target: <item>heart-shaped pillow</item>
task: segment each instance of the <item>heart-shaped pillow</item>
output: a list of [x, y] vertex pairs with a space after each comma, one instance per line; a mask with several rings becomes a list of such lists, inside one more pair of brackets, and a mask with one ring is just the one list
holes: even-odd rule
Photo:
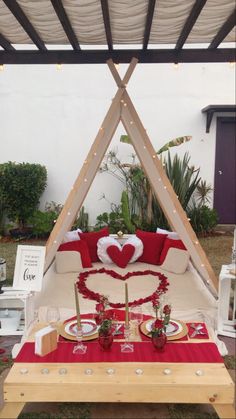
[[[104, 237], [100, 238], [97, 244], [97, 253], [100, 260], [105, 264], [117, 263], [116, 262], [117, 258], [113, 258], [109, 255], [107, 251], [108, 247], [112, 246], [116, 246], [119, 251], [122, 252], [122, 248], [121, 244], [114, 238], [109, 236], [108, 237]], [[132, 263], [134, 262], [142, 255], [143, 251], [143, 243], [137, 236], [133, 235], [124, 243], [123, 247], [128, 244], [133, 246], [134, 247], [134, 251], [132, 256], [128, 262], [128, 263]], [[119, 263], [118, 266], [120, 266]]]
[[107, 248], [107, 252], [112, 261], [119, 267], [121, 268], [125, 268], [130, 261], [133, 256], [135, 251], [135, 247], [131, 244], [126, 244], [121, 248], [123, 249], [120, 249], [116, 246], [112, 245]]
[[98, 240], [97, 247], [97, 254], [100, 260], [105, 264], [109, 264], [113, 263], [112, 259], [110, 257], [107, 252], [107, 248], [111, 246], [115, 246], [119, 249], [121, 250], [122, 248], [121, 246], [115, 238], [109, 236], [107, 237], [103, 237]]

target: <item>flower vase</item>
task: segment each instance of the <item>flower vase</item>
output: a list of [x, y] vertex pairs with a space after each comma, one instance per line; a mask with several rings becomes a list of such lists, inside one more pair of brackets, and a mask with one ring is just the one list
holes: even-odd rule
[[103, 351], [109, 351], [112, 345], [113, 341], [113, 335], [111, 331], [107, 334], [99, 333], [98, 340], [100, 346]]
[[153, 345], [158, 352], [163, 352], [165, 350], [165, 346], [167, 341], [167, 337], [164, 331], [160, 334], [154, 333], [152, 335], [152, 341]]

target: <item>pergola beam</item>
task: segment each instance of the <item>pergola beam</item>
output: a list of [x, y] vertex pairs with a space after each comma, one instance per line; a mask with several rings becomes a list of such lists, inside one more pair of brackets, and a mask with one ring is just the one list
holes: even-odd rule
[[47, 51], [47, 49], [44, 43], [23, 11], [19, 5], [15, 0], [3, 0], [5, 4], [14, 16], [25, 31], [33, 42], [38, 48], [39, 50], [43, 51]]
[[61, 0], [51, 0], [51, 2], [57, 15], [66, 34], [66, 35], [74, 50], [80, 50], [80, 47], [76, 36], [69, 19], [64, 8], [62, 3]]
[[223, 25], [218, 32], [215, 37], [210, 44], [208, 48], [211, 49], [217, 48], [222, 41], [223, 41], [230, 31], [234, 28], [236, 21], [236, 9], [235, 9], [232, 14], [231, 14]]
[[196, 0], [194, 5], [185, 23], [178, 40], [175, 47], [178, 50], [182, 48], [192, 29], [207, 0]]
[[7, 39], [0, 33], [0, 46], [6, 50], [9, 51], [14, 51], [15, 49]]
[[105, 29], [107, 41], [108, 48], [110, 51], [113, 50], [113, 44], [111, 28], [110, 21], [109, 9], [108, 2], [107, 0], [101, 0], [101, 4], [103, 16], [103, 18]]
[[156, 0], [150, 0], [148, 3], [148, 8], [145, 27], [144, 33], [143, 46], [143, 50], [146, 50], [147, 48], [150, 36], [151, 29], [153, 18], [155, 8]]
[[116, 63], [129, 63], [133, 57], [137, 58], [140, 63], [192, 63], [196, 62], [200, 63], [213, 62], [231, 62], [236, 60], [235, 49], [231, 48], [221, 48], [217, 49], [183, 49], [179, 50], [171, 49], [156, 49], [139, 50], [135, 49], [131, 50], [114, 50], [110, 51], [106, 50], [82, 50], [78, 51], [60, 50], [52, 50], [44, 52], [40, 51], [26, 50], [22, 51], [18, 50], [12, 51], [0, 51], [0, 64], [54, 64], [58, 63], [71, 64], [105, 64], [107, 60], [111, 58]]

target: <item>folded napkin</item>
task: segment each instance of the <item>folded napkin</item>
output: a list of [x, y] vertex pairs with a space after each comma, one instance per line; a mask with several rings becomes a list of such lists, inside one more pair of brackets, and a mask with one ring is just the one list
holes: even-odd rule
[[[193, 322], [191, 323], [187, 323], [188, 331], [188, 337], [192, 339], [209, 339], [209, 337], [207, 329], [205, 323], [198, 322], [194, 323]], [[203, 326], [202, 327], [202, 329], [201, 329], [193, 336], [191, 335], [195, 332], [195, 328], [199, 325]], [[190, 326], [193, 325], [194, 325], [194, 327]]]

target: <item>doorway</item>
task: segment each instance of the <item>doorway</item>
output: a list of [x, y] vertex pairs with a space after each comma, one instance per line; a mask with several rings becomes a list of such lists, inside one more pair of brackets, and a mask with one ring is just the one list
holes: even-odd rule
[[216, 145], [215, 167], [214, 188], [214, 207], [218, 214], [220, 224], [236, 224], [236, 120], [232, 117], [218, 117], [217, 120]]

